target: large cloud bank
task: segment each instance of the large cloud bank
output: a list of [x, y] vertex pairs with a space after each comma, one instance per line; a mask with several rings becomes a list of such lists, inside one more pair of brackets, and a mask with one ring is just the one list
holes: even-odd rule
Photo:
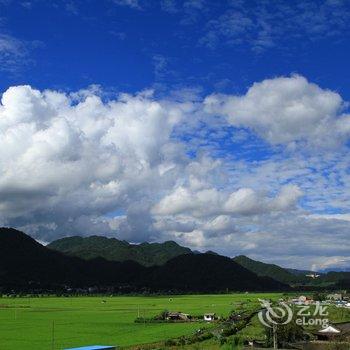
[[[203, 98], [156, 98], [149, 90], [132, 95], [123, 94], [110, 98], [94, 87], [70, 94], [51, 90], [39, 91], [29, 86], [10, 87], [2, 96], [0, 110], [0, 224], [19, 227], [46, 241], [66, 235], [106, 234], [133, 241], [174, 239], [197, 249], [214, 249], [229, 255], [242, 253], [293, 265], [292, 257], [298, 256], [301, 266], [321, 266], [321, 261], [343, 261], [350, 252], [344, 243], [350, 222], [342, 218], [325, 216], [328, 206], [343, 212], [347, 209], [346, 201], [350, 192], [346, 185], [347, 175], [344, 165], [350, 128], [350, 118], [345, 112], [346, 104], [337, 93], [323, 89], [299, 76], [270, 79], [252, 85], [244, 96], [212, 95]], [[257, 152], [262, 145], [270, 148], [268, 158], [245, 157], [247, 147]], [[236, 149], [227, 144], [227, 132], [232, 133], [230, 139], [234, 140], [243, 130], [250, 137], [257, 137], [252, 144], [249, 138], [241, 138]], [[222, 157], [210, 147], [201, 148], [199, 140], [204, 139], [208, 145], [208, 138], [222, 149]], [[321, 146], [327, 156], [320, 157], [318, 150]], [[315, 250], [310, 242], [311, 238], [319, 246]], [[213, 134], [203, 134], [203, 126]], [[338, 242], [330, 245], [330, 236]], [[225, 133], [225, 142], [219, 141]], [[302, 245], [294, 244], [297, 238]]]

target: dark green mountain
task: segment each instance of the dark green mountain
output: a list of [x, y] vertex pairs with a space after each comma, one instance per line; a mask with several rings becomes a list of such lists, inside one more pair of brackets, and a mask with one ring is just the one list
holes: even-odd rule
[[80, 286], [87, 286], [96, 284], [101, 285], [114, 285], [118, 286], [128, 284], [134, 284], [144, 272], [146, 268], [134, 262], [112, 262], [102, 259], [96, 259], [88, 261], [79, 258], [67, 256], [61, 253], [47, 248], [22, 232], [9, 228], [0, 228], [0, 287], [11, 286], [16, 287], [20, 289], [31, 288], [30, 286], [35, 286], [40, 289], [52, 288], [56, 289], [59, 286], [68, 285], [77, 287]]
[[[154, 290], [163, 290], [184, 291], [188, 292], [193, 291], [197, 292], [226, 291], [234, 290], [239, 291], [257, 291], [280, 290], [290, 290], [289, 286], [281, 283], [268, 277], [260, 277], [236, 263], [231, 258], [209, 253], [202, 254], [188, 254], [176, 257], [170, 260], [162, 266], [151, 267], [153, 270], [151, 274], [147, 276], [148, 283]], [[181, 286], [181, 290], [177, 289]]]
[[83, 288], [91, 286], [107, 287], [119, 292], [189, 292], [252, 291], [271, 291], [288, 290], [289, 287], [281, 283], [265, 277], [259, 277], [226, 257], [210, 254], [187, 254], [175, 257], [161, 266], [145, 267], [133, 261], [117, 262], [98, 258], [87, 260], [66, 255], [43, 246], [30, 237], [19, 231], [7, 228], [0, 228], [0, 289], [5, 290], [34, 292], [63, 290], [68, 287]]
[[350, 272], [330, 272], [321, 274], [316, 278], [307, 277], [308, 274], [313, 274], [314, 272], [307, 270], [286, 269], [274, 264], [270, 264], [259, 262], [242, 255], [241, 255], [234, 258], [233, 260], [250, 271], [255, 273], [259, 276], [266, 276], [283, 283], [293, 286], [300, 286], [311, 288], [337, 288], [337, 286], [346, 286], [350, 284]]
[[251, 259], [244, 255], [240, 255], [232, 259], [236, 262], [247, 269], [255, 273], [259, 276], [266, 276], [274, 279], [283, 283], [292, 284], [299, 284], [307, 281], [308, 280], [305, 276], [301, 275], [297, 275], [290, 272], [286, 269], [274, 264], [269, 264], [261, 262]]
[[100, 236], [92, 236], [84, 238], [77, 236], [72, 236], [54, 241], [48, 245], [49, 248], [73, 256], [79, 257], [87, 260], [99, 257], [112, 261], [124, 261], [131, 260], [139, 263], [145, 266], [161, 265], [172, 258], [181, 255], [193, 253], [189, 248], [182, 247], [175, 242], [169, 241], [162, 243], [144, 243], [137, 245], [129, 244], [128, 242], [119, 240], [114, 238], [108, 238]]
[[[304, 276], [308, 275], [309, 274], [314, 274], [315, 272], [316, 271], [307, 270], [303, 270], [288, 268], [286, 268], [284, 269], [291, 273], [297, 276], [303, 275]], [[316, 273], [319, 274], [319, 272]]]
[[321, 275], [319, 278], [313, 279], [312, 284], [312, 285], [317, 286], [322, 286], [343, 285], [350, 285], [350, 272], [337, 272], [333, 271]]

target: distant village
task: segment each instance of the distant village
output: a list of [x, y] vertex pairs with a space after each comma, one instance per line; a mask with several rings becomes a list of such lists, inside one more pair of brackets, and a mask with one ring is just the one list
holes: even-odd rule
[[[220, 336], [220, 334], [230, 334], [230, 329], [232, 334], [238, 330], [244, 328], [255, 315], [265, 307], [263, 307], [259, 310], [249, 311], [233, 312], [226, 318], [218, 315], [214, 312], [206, 313], [202, 315], [193, 315], [180, 311], [165, 311], [153, 318], [147, 319], [141, 317], [136, 319], [135, 322], [195, 322], [214, 323], [210, 331], [198, 330], [203, 333], [211, 333], [210, 335]], [[312, 326], [304, 330], [306, 335], [302, 341], [288, 344], [288, 349], [295, 349], [304, 350], [308, 349], [317, 350], [334, 350], [350, 350], [350, 322], [340, 322], [336, 323], [331, 320], [325, 320], [328, 322], [309, 324]], [[286, 304], [292, 307], [306, 308], [311, 307], [315, 308], [320, 305], [324, 307], [341, 308], [345, 311], [350, 308], [350, 295], [345, 291], [322, 295], [316, 293], [314, 296], [310, 295], [301, 295], [293, 297], [287, 296], [279, 300], [279, 304]], [[263, 342], [255, 339], [246, 339], [245, 343], [246, 349], [253, 348], [263, 348]], [[333, 347], [334, 343], [338, 346]]]
[[302, 295], [296, 298], [291, 298], [293, 299], [288, 300], [290, 304], [299, 305], [314, 305], [317, 303], [322, 303], [320, 304], [329, 306], [334, 305], [337, 307], [341, 307], [348, 308], [350, 309], [350, 298], [345, 292], [343, 293], [335, 293], [329, 294], [324, 296], [323, 300], [314, 300], [313, 297], [309, 296]]

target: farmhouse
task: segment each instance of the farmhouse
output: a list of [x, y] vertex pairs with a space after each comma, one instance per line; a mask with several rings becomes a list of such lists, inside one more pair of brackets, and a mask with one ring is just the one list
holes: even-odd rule
[[191, 315], [180, 312], [168, 312], [166, 315], [166, 320], [173, 320], [186, 321], [190, 320], [190, 316]]
[[204, 315], [204, 321], [206, 321], [210, 322], [215, 320], [216, 318], [216, 314], [214, 313], [207, 313], [205, 314]]
[[298, 299], [293, 299], [292, 302], [297, 305], [309, 305], [313, 303], [313, 300], [310, 298], [306, 296], [302, 295], [297, 298]]
[[333, 340], [341, 340], [346, 341], [350, 340], [350, 325], [349, 321], [344, 323], [339, 323], [334, 325], [330, 325], [318, 331], [316, 334], [318, 340], [322, 340], [326, 341]]

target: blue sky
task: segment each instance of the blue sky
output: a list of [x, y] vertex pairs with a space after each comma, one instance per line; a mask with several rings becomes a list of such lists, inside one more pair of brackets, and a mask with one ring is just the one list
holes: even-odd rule
[[0, 0], [0, 85], [2, 96], [0, 111], [0, 223], [21, 228], [43, 242], [73, 234], [105, 234], [134, 242], [174, 240], [195, 249], [214, 250], [230, 256], [241, 254], [287, 266], [319, 269], [349, 266], [350, 193], [349, 164], [350, 119], [349, 110], [350, 2], [346, 0], [268, 1], [151, 0], [25, 1]]
[[[346, 98], [349, 94], [347, 83], [350, 74], [346, 66], [349, 59], [349, 5], [347, 1], [314, 1], [300, 2], [292, 5], [287, 1], [180, 1], [139, 1], [135, 2], [107, 0], [97, 1], [14, 1], [6, 0], [1, 3], [2, 32], [19, 41], [26, 53], [19, 55], [12, 67], [3, 67], [1, 83], [3, 88], [13, 84], [28, 83], [38, 88], [77, 89], [98, 83], [108, 88], [134, 92], [159, 83], [166, 89], [185, 86], [196, 87], [208, 92], [217, 91], [232, 92], [243, 91], [254, 82], [270, 77], [297, 73], [320, 85], [338, 91]], [[231, 13], [236, 13], [236, 17], [232, 19]]]

